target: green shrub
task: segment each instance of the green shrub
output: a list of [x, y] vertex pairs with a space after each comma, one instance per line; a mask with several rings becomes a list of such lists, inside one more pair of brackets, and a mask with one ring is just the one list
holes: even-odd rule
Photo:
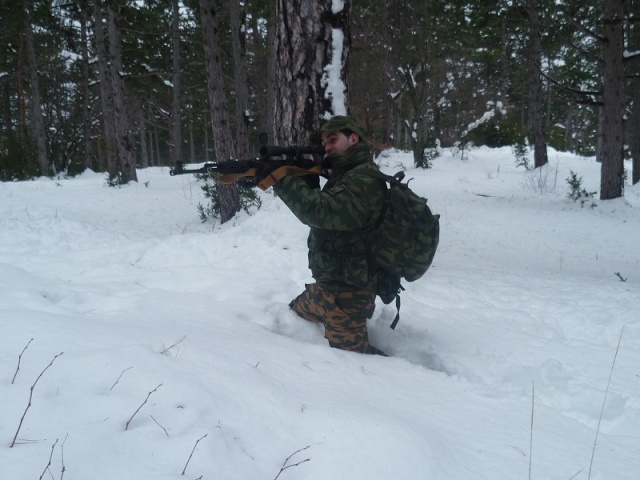
[[584, 204], [590, 200], [592, 201], [591, 206], [592, 208], [596, 206], [595, 202], [593, 200], [597, 192], [588, 192], [582, 185], [582, 177], [578, 177], [576, 173], [570, 170], [570, 176], [566, 180], [568, 184], [570, 189], [568, 193], [567, 192], [567, 197], [575, 202], [580, 201], [581, 205], [584, 206]]
[[[218, 191], [218, 185], [211, 175], [203, 174], [205, 175], [195, 175], [198, 179], [205, 182], [201, 187], [205, 196], [209, 201], [208, 205], [202, 205], [200, 202], [197, 207], [202, 222], [206, 222], [208, 218], [212, 218], [216, 219], [220, 217], [220, 203]], [[239, 180], [237, 184], [240, 200], [240, 206], [245, 212], [250, 213], [251, 208], [260, 208], [262, 204], [261, 200], [252, 184], [250, 185]]]

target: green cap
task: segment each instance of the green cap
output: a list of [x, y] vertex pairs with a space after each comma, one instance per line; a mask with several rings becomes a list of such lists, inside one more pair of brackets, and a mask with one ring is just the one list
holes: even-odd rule
[[330, 132], [343, 131], [347, 130], [356, 133], [364, 142], [365, 138], [364, 130], [352, 117], [338, 115], [333, 117], [321, 125], [320, 129], [312, 134], [310, 138], [313, 143], [320, 143], [322, 139], [322, 132]]

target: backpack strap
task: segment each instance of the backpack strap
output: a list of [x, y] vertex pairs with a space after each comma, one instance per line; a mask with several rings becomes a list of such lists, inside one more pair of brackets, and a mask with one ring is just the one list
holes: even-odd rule
[[[361, 169], [361, 172], [367, 175], [381, 180], [392, 185], [401, 183], [405, 176], [405, 172], [400, 171], [393, 175], [394, 176], [384, 174], [378, 170]], [[396, 315], [390, 326], [391, 329], [395, 329], [400, 318], [400, 310], [401, 302], [400, 293], [406, 289], [400, 284], [395, 298], [396, 308]], [[379, 225], [379, 221], [373, 228], [374, 231]]]
[[380, 179], [390, 184], [399, 183], [404, 179], [405, 175], [404, 171], [400, 171], [393, 175], [394, 176], [384, 174], [378, 170], [361, 169], [362, 173], [364, 173], [369, 176]]

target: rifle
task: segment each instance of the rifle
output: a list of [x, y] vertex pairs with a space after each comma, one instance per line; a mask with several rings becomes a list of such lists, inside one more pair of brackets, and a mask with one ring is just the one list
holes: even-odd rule
[[311, 159], [304, 156], [309, 155], [324, 155], [324, 149], [321, 145], [313, 146], [283, 146], [267, 145], [267, 139], [266, 134], [261, 134], [259, 138], [262, 145], [259, 151], [260, 157], [246, 160], [232, 160], [220, 162], [207, 162], [199, 168], [185, 168], [182, 161], [177, 161], [174, 169], [170, 170], [170, 176], [186, 174], [203, 174], [212, 173], [219, 174], [217, 181], [221, 183], [231, 183], [245, 177], [253, 177], [266, 165], [272, 171], [284, 166], [290, 167], [290, 173], [297, 175], [320, 174], [321, 168]]

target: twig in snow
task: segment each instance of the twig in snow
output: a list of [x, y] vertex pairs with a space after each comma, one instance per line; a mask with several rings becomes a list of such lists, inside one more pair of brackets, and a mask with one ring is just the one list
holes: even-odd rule
[[169, 435], [166, 429], [151, 415], [150, 416], [155, 423], [161, 428], [163, 429], [167, 437], [169, 437]]
[[531, 480], [532, 466], [532, 451], [533, 429], [534, 412], [535, 390], [535, 382], [532, 382], [532, 401], [531, 418], [530, 435], [529, 458], [529, 480]]
[[205, 435], [201, 437], [196, 441], [194, 446], [182, 471], [181, 475], [185, 475], [186, 470], [189, 463], [195, 450], [196, 449], [199, 442], [206, 437], [207, 437], [208, 434], [205, 434]]
[[125, 428], [127, 431], [130, 423], [134, 417], [147, 402], [152, 393], [153, 393], [159, 389], [162, 385], [162, 383], [161, 383], [153, 390], [149, 392], [145, 400], [144, 401], [133, 414], [126, 423]]
[[623, 278], [621, 274], [618, 272], [613, 273], [619, 278], [621, 282], [626, 282], [627, 280], [627, 278]]
[[50, 455], [48, 463], [45, 468], [40, 477], [39, 476], [39, 480], [42, 480], [45, 474], [49, 469], [51, 465], [52, 461], [52, 458], [55, 447], [58, 442], [58, 439], [56, 439], [56, 440], [52, 446]]
[[591, 478], [592, 466], [598, 437], [600, 426], [601, 421], [608, 393], [613, 372], [615, 365], [623, 334], [625, 325], [623, 325], [619, 338], [617, 346], [612, 364], [611, 370], [609, 375], [606, 389], [597, 426], [589, 469], [588, 480]]
[[125, 369], [124, 369], [119, 376], [116, 381], [111, 387], [110, 390], [114, 390], [113, 389], [118, 383], [122, 377], [125, 372], [133, 368], [133, 366], [130, 367]]
[[28, 404], [22, 416], [18, 426], [17, 430], [11, 443], [10, 448], [14, 446], [20, 430], [27, 413], [32, 404], [33, 391], [37, 383], [43, 375], [48, 368], [52, 365], [57, 358], [63, 354], [63, 352], [59, 353], [59, 354], [55, 355], [51, 362], [45, 367], [36, 379], [30, 388], [30, 392]]
[[35, 338], [31, 338], [24, 348], [20, 354], [18, 358], [18, 362], [17, 367], [12, 380], [11, 384], [14, 384], [16, 378], [19, 370], [22, 356], [30, 344], [34, 339]]
[[584, 469], [580, 469], [578, 472], [568, 479], [568, 480], [572, 480], [580, 474]]
[[62, 462], [60, 480], [63, 480], [63, 477], [66, 470], [66, 467], [64, 463], [64, 444], [65, 444], [68, 437], [68, 433], [67, 433], [64, 440], [61, 445], [61, 464]]
[[281, 473], [285, 470], [292, 467], [298, 466], [303, 463], [310, 461], [310, 458], [301, 461], [294, 464], [288, 465], [287, 464], [292, 457], [296, 454], [300, 452], [309, 448], [310, 448], [310, 446], [306, 446], [306, 447], [300, 449], [292, 453], [284, 462], [279, 472], [273, 480], [277, 480]]
[[175, 347], [186, 340], [187, 336], [186, 335], [172, 345], [164, 349], [160, 354], [166, 354]]

